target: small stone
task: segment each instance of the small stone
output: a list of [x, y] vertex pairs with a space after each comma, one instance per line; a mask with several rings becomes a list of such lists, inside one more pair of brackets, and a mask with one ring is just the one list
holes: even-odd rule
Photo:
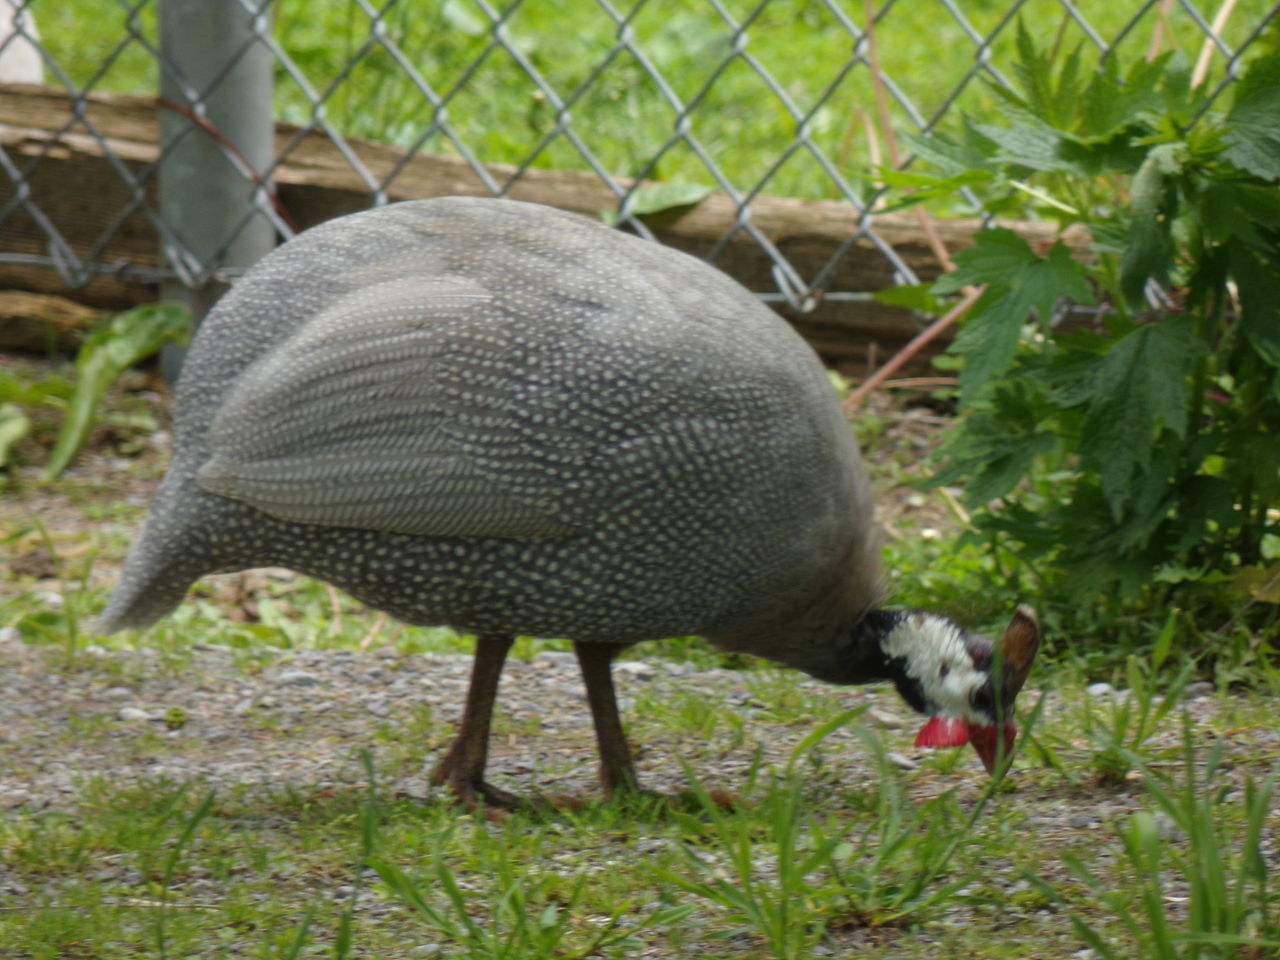
[[573, 666], [576, 662], [576, 655], [568, 651], [560, 651], [544, 650], [535, 655], [532, 662], [536, 664], [543, 662], [559, 666]]
[[120, 720], [126, 722], [133, 722], [150, 720], [150, 715], [147, 710], [132, 706], [125, 706], [118, 711], [117, 715]]
[[904, 724], [903, 719], [898, 715], [887, 710], [876, 707], [872, 707], [867, 710], [867, 716], [887, 729], [900, 729]]
[[1212, 682], [1204, 681], [1198, 681], [1187, 685], [1184, 691], [1184, 697], [1188, 700], [1192, 700], [1199, 699], [1213, 695], [1216, 691], [1216, 687]]
[[425, 801], [432, 795], [432, 787], [424, 777], [412, 777], [401, 780], [397, 785], [395, 793], [406, 798], [419, 801]]
[[20, 643], [22, 640], [22, 635], [18, 628], [11, 626], [0, 628], [0, 643], [6, 644], [15, 643]]
[[616, 664], [615, 671], [632, 677], [638, 680], [650, 680], [654, 678], [655, 672], [652, 666], [644, 661], [634, 660], [636, 661], [624, 661]]
[[130, 688], [121, 686], [111, 686], [102, 691], [102, 697], [106, 699], [119, 700], [130, 699], [135, 695]]
[[422, 943], [411, 947], [408, 952], [409, 956], [417, 958], [420, 957], [429, 958], [441, 956], [443, 952], [443, 948], [441, 944], [437, 943]]
[[33, 795], [30, 791], [23, 789], [16, 789], [4, 794], [0, 802], [4, 807], [12, 809], [28, 803], [33, 799]]
[[900, 753], [890, 751], [885, 754], [889, 761], [902, 770], [910, 772], [918, 769], [919, 763]]
[[1086, 693], [1092, 697], [1099, 698], [1113, 695], [1115, 691], [1113, 687], [1109, 683], [1103, 682], [1097, 682], [1089, 685], [1086, 689]]
[[279, 674], [275, 681], [277, 686], [286, 686], [307, 687], [319, 685], [320, 681], [314, 674], [301, 670], [286, 670]]

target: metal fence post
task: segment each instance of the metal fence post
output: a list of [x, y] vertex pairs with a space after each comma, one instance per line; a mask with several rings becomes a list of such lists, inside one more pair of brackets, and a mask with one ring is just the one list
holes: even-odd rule
[[[159, 0], [161, 68], [160, 96], [170, 104], [161, 106], [162, 157], [158, 177], [160, 211], [169, 237], [161, 256], [177, 269], [178, 279], [163, 284], [162, 297], [186, 302], [198, 322], [227, 287], [225, 283], [206, 278], [213, 269], [249, 267], [273, 248], [275, 237], [271, 224], [260, 211], [269, 198], [253, 176], [268, 169], [273, 159], [272, 62], [269, 49], [257, 39], [257, 31], [267, 29], [270, 0]], [[167, 379], [176, 379], [183, 352], [180, 348], [167, 351], [160, 360]], [[189, 283], [193, 272], [200, 273], [204, 282]], [[185, 265], [173, 262], [181, 256], [189, 259]]]

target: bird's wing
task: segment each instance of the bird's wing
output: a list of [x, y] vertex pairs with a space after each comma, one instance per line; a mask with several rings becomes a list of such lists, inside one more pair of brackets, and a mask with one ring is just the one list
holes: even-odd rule
[[482, 286], [457, 276], [388, 281], [360, 288], [315, 317], [243, 372], [216, 413], [208, 437], [209, 457], [196, 477], [206, 491], [249, 503], [271, 516], [298, 522], [428, 536], [539, 539], [568, 535], [574, 529], [556, 510], [554, 480], [493, 455], [513, 442], [509, 405], [515, 402], [512, 373], [521, 359], [500, 335], [501, 306]]

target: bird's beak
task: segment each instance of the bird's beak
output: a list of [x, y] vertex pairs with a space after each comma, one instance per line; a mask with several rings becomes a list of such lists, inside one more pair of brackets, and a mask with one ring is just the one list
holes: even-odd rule
[[[989, 775], [994, 775], [1000, 755], [999, 730], [996, 726], [985, 726], [969, 723], [967, 732], [969, 741], [973, 746]], [[1011, 755], [1016, 739], [1017, 732], [1016, 727], [1011, 721], [1004, 725], [1004, 758]]]
[[[915, 743], [916, 747], [945, 748], [960, 747], [971, 743], [989, 775], [994, 774], [1000, 757], [999, 728], [993, 725], [983, 725], [969, 722], [953, 717], [934, 716], [929, 718], [916, 737]], [[1010, 756], [1016, 739], [1016, 726], [1011, 722], [1004, 724], [1004, 756]]]

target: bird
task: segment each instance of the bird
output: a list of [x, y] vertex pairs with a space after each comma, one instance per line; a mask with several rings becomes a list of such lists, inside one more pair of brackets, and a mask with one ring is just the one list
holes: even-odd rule
[[691, 255], [553, 207], [501, 198], [437, 197], [393, 203], [324, 222], [283, 243], [246, 272], [199, 324], [176, 385], [172, 458], [98, 625], [100, 633], [147, 626], [176, 609], [191, 585], [206, 574], [275, 565], [315, 577], [410, 625], [448, 625], [477, 637], [470, 681], [455, 737], [434, 769], [433, 779], [467, 807], [503, 810], [526, 802], [485, 780], [490, 725], [503, 665], [516, 636], [570, 639], [580, 666], [598, 748], [603, 795], [640, 789], [616, 700], [610, 664], [628, 646], [662, 637], [699, 635], [723, 651], [755, 655], [837, 685], [891, 682], [910, 706], [927, 717], [918, 746], [973, 745], [989, 773], [1015, 744], [1014, 701], [1032, 666], [1041, 633], [1032, 608], [1019, 604], [999, 644], [938, 614], [887, 607], [869, 480], [837, 394], [818, 356], [792, 326], [724, 272]]

